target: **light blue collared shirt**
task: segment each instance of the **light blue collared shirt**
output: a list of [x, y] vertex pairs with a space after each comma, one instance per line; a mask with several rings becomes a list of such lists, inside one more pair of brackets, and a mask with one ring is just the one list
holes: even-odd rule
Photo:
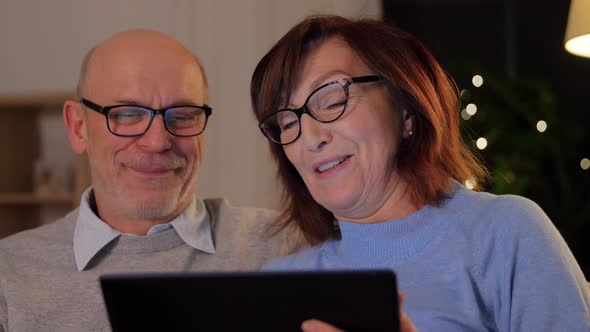
[[[79, 215], [76, 223], [73, 242], [75, 259], [78, 271], [83, 271], [95, 255], [103, 248], [112, 241], [121, 235], [128, 236], [138, 236], [131, 234], [124, 234], [114, 229], [98, 217], [92, 209], [90, 203], [92, 188], [90, 187], [84, 191], [81, 200], [79, 210]], [[173, 227], [186, 244], [198, 250], [213, 254], [215, 250], [211, 233], [211, 227], [208, 214], [203, 201], [195, 197], [185, 211], [168, 223], [153, 225], [145, 236], [149, 236], [164, 231]]]

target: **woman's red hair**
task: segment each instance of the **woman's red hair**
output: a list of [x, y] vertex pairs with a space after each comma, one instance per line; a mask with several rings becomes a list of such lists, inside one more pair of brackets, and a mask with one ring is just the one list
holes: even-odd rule
[[[409, 184], [408, 193], [412, 201], [419, 207], [428, 204], [437, 205], [452, 192], [452, 180], [463, 182], [469, 179], [476, 181], [486, 176], [485, 170], [462, 141], [460, 134], [459, 104], [457, 88], [428, 50], [410, 34], [388, 23], [373, 19], [351, 20], [336, 16], [314, 16], [303, 20], [282, 37], [261, 60], [254, 71], [251, 84], [251, 97], [254, 113], [259, 121], [280, 108], [295, 86], [306, 54], [331, 37], [341, 37], [375, 74], [384, 78], [397, 110], [406, 110], [413, 118], [413, 134], [410, 139], [403, 140], [397, 155], [397, 167], [399, 175]], [[315, 201], [297, 171], [287, 158], [281, 145], [269, 143], [271, 152], [278, 165], [278, 177], [284, 186], [283, 207], [276, 224], [281, 228], [296, 222], [310, 244], [316, 244], [339, 236], [333, 214]]]

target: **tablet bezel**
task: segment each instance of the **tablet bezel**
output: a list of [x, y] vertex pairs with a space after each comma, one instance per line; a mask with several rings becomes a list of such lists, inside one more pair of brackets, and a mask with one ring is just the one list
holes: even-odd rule
[[325, 321], [347, 331], [399, 331], [396, 279], [394, 272], [389, 270], [347, 271], [292, 271], [274, 272], [144, 273], [103, 275], [99, 279], [112, 328], [114, 332], [135, 330], [150, 331], [190, 331], [199, 330], [208, 331], [249, 330], [264, 331], [299, 331], [302, 320], [314, 318]]

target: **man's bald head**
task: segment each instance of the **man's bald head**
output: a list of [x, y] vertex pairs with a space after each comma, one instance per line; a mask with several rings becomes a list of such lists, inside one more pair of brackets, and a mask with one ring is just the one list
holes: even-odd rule
[[[195, 136], [177, 136], [170, 129], [194, 123], [206, 123], [206, 105], [207, 90], [202, 68], [195, 56], [176, 40], [165, 34], [149, 30], [130, 30], [115, 35], [99, 44], [88, 53], [83, 63], [78, 92], [87, 102], [68, 101], [64, 105], [64, 118], [73, 148], [79, 153], [87, 152], [96, 206], [102, 218], [119, 231], [137, 234], [145, 234], [151, 225], [170, 221], [181, 213], [193, 199], [205, 144], [205, 132]], [[138, 108], [126, 107], [107, 113], [90, 111], [89, 102], [102, 106], [133, 105], [153, 110], [148, 119], [144, 111], [139, 115]], [[139, 125], [147, 125], [144, 132], [136, 136], [121, 137], [113, 133], [112, 126], [137, 129]], [[160, 114], [154, 110], [172, 110], [176, 111]]]
[[[157, 31], [144, 29], [135, 29], [118, 33], [105, 40], [89, 50], [84, 57], [81, 65], [79, 78], [77, 86], [77, 93], [78, 97], [82, 97], [87, 91], [89, 69], [92, 65], [97, 54], [106, 53], [116, 49], [138, 47], [138, 50], [144, 50], [148, 53], [150, 48], [165, 47], [173, 51], [190, 56], [199, 69], [204, 88], [206, 90], [208, 86], [206, 75], [204, 69], [197, 56], [193, 54], [180, 43], [169, 35]], [[208, 95], [205, 90], [205, 96]]]

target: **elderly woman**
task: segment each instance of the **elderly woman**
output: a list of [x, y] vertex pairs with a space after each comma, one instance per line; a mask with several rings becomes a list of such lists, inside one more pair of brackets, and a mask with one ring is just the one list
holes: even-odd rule
[[270, 142], [270, 149], [278, 164], [278, 176], [285, 187], [284, 208], [277, 222], [279, 226], [297, 225], [313, 248], [275, 262], [267, 268], [277, 270], [392, 269], [397, 273], [400, 291], [405, 294], [404, 308], [418, 329], [429, 331], [590, 331], [590, 293], [582, 273], [567, 245], [546, 215], [533, 201], [517, 196], [498, 196], [466, 189], [460, 183], [481, 179], [486, 173], [460, 138], [457, 89], [427, 49], [408, 33], [380, 21], [370, 20], [352, 21], [341, 17], [321, 16], [308, 18], [291, 29], [260, 61], [253, 75], [251, 89], [253, 109], [261, 130]]

